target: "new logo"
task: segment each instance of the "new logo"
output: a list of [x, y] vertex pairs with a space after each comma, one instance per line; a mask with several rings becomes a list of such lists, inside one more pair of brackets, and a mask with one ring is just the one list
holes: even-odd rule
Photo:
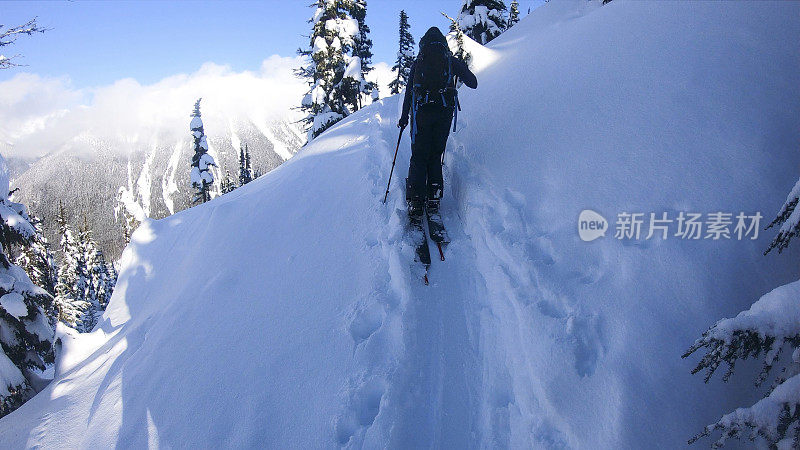
[[579, 216], [578, 225], [578, 230], [581, 240], [588, 242], [605, 235], [608, 228], [608, 223], [605, 218], [595, 211], [586, 209], [588, 210], [582, 210]]

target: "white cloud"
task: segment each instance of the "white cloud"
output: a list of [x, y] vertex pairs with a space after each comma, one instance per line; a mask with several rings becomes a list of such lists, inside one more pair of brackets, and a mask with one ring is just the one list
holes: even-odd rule
[[71, 88], [69, 78], [43, 78], [33, 74], [22, 73], [7, 81], [0, 83], [0, 146], [4, 150], [13, 143], [32, 135], [42, 132], [50, 124], [67, 114], [69, 110], [76, 107], [79, 103], [83, 94], [79, 91]]
[[131, 147], [118, 149], [124, 151], [156, 137], [179, 137], [188, 133], [189, 115], [196, 98], [203, 97], [202, 110], [208, 133], [212, 133], [212, 124], [226, 124], [233, 120], [248, 119], [256, 123], [263, 123], [275, 117], [297, 118], [298, 113], [291, 109], [298, 105], [306, 88], [305, 83], [294, 76], [292, 71], [301, 64], [300, 58], [274, 56], [264, 60], [258, 72], [235, 72], [227, 66], [207, 62], [194, 73], [173, 75], [150, 85], [142, 85], [133, 79], [124, 79], [107, 86], [83, 90], [73, 88], [67, 78], [45, 78], [31, 74], [20, 74], [0, 84], [0, 150], [6, 156], [33, 157], [70, 148], [70, 143], [80, 136], [128, 142]]

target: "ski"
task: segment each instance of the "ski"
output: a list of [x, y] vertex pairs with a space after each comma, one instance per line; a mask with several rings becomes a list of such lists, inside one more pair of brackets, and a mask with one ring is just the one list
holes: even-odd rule
[[414, 237], [414, 241], [417, 260], [423, 264], [425, 271], [423, 278], [425, 285], [428, 285], [429, 280], [427, 274], [431, 264], [430, 250], [429, 248], [428, 241], [421, 217], [417, 217], [409, 216], [409, 221]]
[[428, 223], [428, 227], [432, 240], [436, 243], [441, 262], [445, 260], [445, 258], [443, 250], [449, 242], [449, 237], [444, 227], [438, 205], [433, 206], [429, 203], [426, 209], [426, 214]]
[[440, 256], [440, 260], [443, 261], [445, 261], [445, 257], [443, 251], [443, 244], [440, 242], [436, 242], [437, 248]]

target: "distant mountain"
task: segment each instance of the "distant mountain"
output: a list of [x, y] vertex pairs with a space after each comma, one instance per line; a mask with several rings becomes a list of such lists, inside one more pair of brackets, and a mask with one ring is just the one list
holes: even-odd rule
[[[54, 245], [59, 241], [54, 219], [62, 201], [71, 222], [76, 227], [83, 224], [84, 216], [95, 238], [108, 257], [117, 259], [125, 245], [121, 217], [114, 211], [119, 207], [118, 194], [121, 187], [128, 190], [146, 215], [152, 218], [162, 218], [191, 206], [192, 191], [189, 180], [189, 173], [192, 150], [187, 118], [185, 130], [161, 130], [150, 138], [133, 140], [123, 137], [116, 139], [98, 138], [84, 131], [67, 141], [58, 151], [33, 161], [16, 158], [8, 158], [12, 174], [12, 187], [20, 188], [15, 198], [23, 202], [35, 214], [44, 220], [45, 234]], [[304, 143], [304, 135], [291, 118], [275, 118], [259, 123], [248, 118], [231, 119], [212, 115], [205, 119], [210, 151], [219, 166], [215, 171], [215, 189], [219, 195], [219, 184], [227, 170], [233, 178], [238, 180], [239, 147], [248, 144], [254, 171], [264, 174], [273, 169], [292, 156]]]
[[23, 158], [7, 158], [6, 161], [9, 171], [9, 176], [13, 178], [17, 177], [29, 169], [32, 164], [36, 162], [35, 158], [31, 159]]

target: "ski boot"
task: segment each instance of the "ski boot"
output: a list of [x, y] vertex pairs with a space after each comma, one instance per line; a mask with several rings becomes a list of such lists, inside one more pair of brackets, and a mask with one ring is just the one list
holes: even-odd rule
[[430, 234], [433, 241], [438, 244], [445, 244], [449, 242], [449, 239], [445, 230], [440, 212], [440, 201], [442, 194], [442, 189], [440, 185], [436, 184], [432, 184], [428, 190], [428, 198], [426, 201], [426, 210]]
[[409, 224], [411, 229], [418, 260], [424, 265], [427, 271], [431, 263], [430, 254], [423, 224], [423, 219], [425, 208], [425, 202], [421, 197], [413, 195], [410, 190], [407, 180], [406, 181], [406, 198], [408, 209]]

